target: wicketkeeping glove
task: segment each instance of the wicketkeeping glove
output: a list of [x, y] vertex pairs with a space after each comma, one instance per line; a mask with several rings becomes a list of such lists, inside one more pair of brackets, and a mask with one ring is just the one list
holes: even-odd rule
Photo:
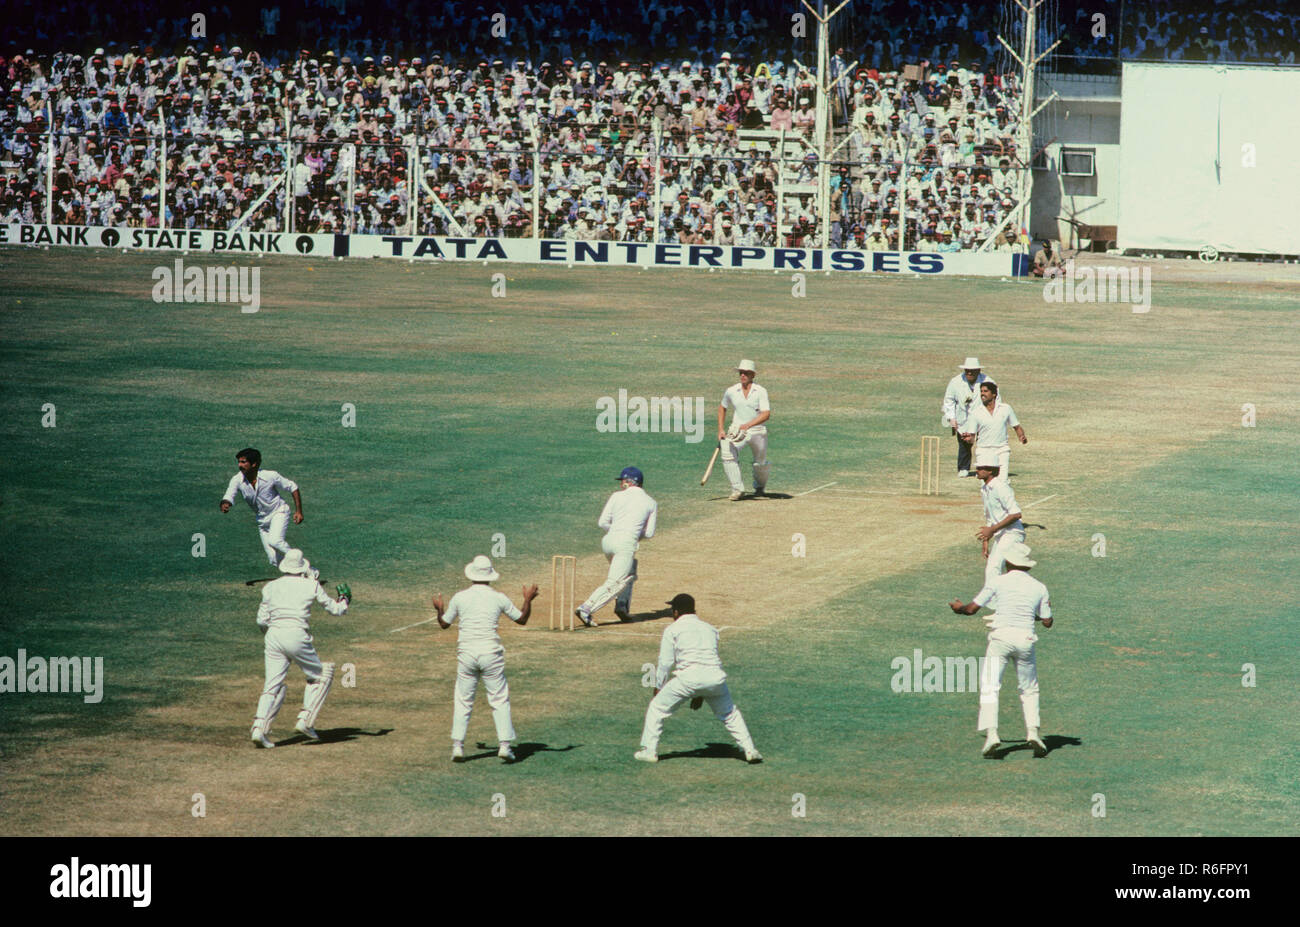
[[350, 602], [352, 598], [352, 593], [350, 587], [347, 583], [340, 583], [336, 585], [337, 598], [347, 598]]

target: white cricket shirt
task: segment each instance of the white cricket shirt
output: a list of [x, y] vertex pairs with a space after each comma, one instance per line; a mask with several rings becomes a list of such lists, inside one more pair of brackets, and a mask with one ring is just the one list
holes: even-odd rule
[[611, 534], [629, 535], [635, 539], [652, 538], [655, 532], [657, 517], [657, 502], [640, 487], [632, 486], [616, 492], [611, 495], [602, 512], [597, 526]]
[[[750, 421], [757, 417], [760, 412], [770, 411], [769, 397], [765, 388], [755, 383], [751, 383], [748, 397], [744, 394], [742, 385], [738, 382], [724, 392], [721, 404], [724, 408], [733, 410], [732, 426], [739, 425]], [[765, 433], [765, 425], [760, 425], [748, 430], [758, 433]]]
[[672, 673], [674, 666], [679, 676], [691, 671], [717, 674], [719, 682], [724, 681], [725, 676], [718, 652], [718, 630], [692, 613], [681, 616], [663, 631], [656, 678], [656, 688], [662, 689]]
[[274, 470], [259, 470], [255, 486], [247, 481], [242, 473], [236, 473], [229, 483], [223, 499], [233, 504], [241, 494], [259, 520], [264, 520], [282, 510], [286, 510], [290, 507], [281, 495], [280, 490], [291, 494], [299, 489], [297, 484]]
[[335, 600], [329, 597], [317, 580], [297, 575], [286, 575], [265, 584], [257, 618], [258, 625], [265, 627], [275, 624], [282, 626], [294, 626], [308, 631], [308, 619], [313, 602], [319, 602], [331, 615], [344, 615], [348, 609], [348, 603], [344, 600]]
[[966, 431], [976, 431], [976, 445], [984, 449], [1008, 446], [1008, 429], [1019, 426], [1019, 421], [1010, 405], [997, 400], [991, 413], [980, 401], [971, 409]]
[[[1021, 511], [1009, 483], [1005, 478], [999, 476], [982, 485], [981, 492], [986, 519], [986, 526], [996, 525], [1010, 514]], [[1017, 519], [996, 534], [994, 538], [1000, 538], [1006, 531], [1024, 531], [1023, 519]]]
[[522, 613], [505, 594], [485, 584], [475, 584], [454, 594], [442, 619], [449, 624], [459, 620], [458, 651], [493, 652], [504, 649], [498, 633], [499, 617], [503, 614], [515, 621], [522, 617]]
[[1052, 618], [1049, 593], [1045, 585], [1023, 570], [1009, 570], [982, 588], [973, 601], [977, 605], [997, 610], [990, 627], [993, 631], [1000, 628], [1034, 629], [1036, 618]]

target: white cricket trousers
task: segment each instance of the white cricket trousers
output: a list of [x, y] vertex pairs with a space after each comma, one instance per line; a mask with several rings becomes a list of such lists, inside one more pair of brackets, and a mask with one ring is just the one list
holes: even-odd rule
[[504, 650], [482, 652], [459, 651], [457, 676], [454, 693], [454, 706], [451, 739], [456, 742], [464, 742], [480, 678], [482, 679], [493, 715], [498, 742], [514, 742], [516, 735], [512, 723], [508, 684], [505, 674]]
[[291, 513], [286, 506], [264, 519], [258, 519], [258, 526], [260, 539], [271, 566], [277, 567], [290, 548], [286, 539], [286, 535]]
[[1015, 664], [1026, 728], [1035, 731], [1040, 727], [1039, 704], [1039, 688], [1036, 673], [1035, 642], [1038, 636], [1031, 630], [1012, 628], [1000, 628], [990, 632], [980, 684], [980, 702], [977, 730], [984, 731], [998, 728], [999, 696], [1002, 676], [1007, 664], [1011, 662]]
[[708, 673], [696, 674], [689, 671], [669, 680], [649, 704], [645, 718], [641, 746], [656, 753], [664, 722], [682, 704], [696, 697], [703, 697], [718, 720], [722, 722], [737, 744], [744, 750], [754, 750], [754, 744], [741, 713], [734, 703], [722, 674]]
[[315, 685], [322, 675], [322, 664], [309, 631], [297, 626], [272, 623], [264, 635], [265, 682], [253, 725], [269, 735], [270, 728], [282, 705], [287, 692], [286, 677], [291, 664], [296, 664], [304, 671], [308, 684], [304, 694], [304, 713], [308, 709]]
[[1007, 528], [991, 540], [986, 566], [984, 582], [986, 587], [1004, 571], [1006, 553], [1012, 544], [1025, 543], [1025, 534], [1023, 529], [1013, 529]]
[[767, 436], [765, 426], [758, 426], [745, 432], [744, 437], [736, 443], [724, 437], [721, 441], [721, 451], [720, 456], [725, 474], [733, 491], [743, 491], [743, 483], [738, 456], [739, 449], [749, 445], [753, 458], [752, 473], [755, 492], [762, 491], [766, 486], [770, 470], [770, 464], [767, 460]]
[[581, 607], [587, 614], [593, 614], [612, 600], [617, 599], [617, 607], [623, 610], [629, 610], [633, 588], [637, 575], [637, 563], [635, 556], [638, 546], [638, 540], [630, 535], [607, 533], [602, 539], [602, 549], [610, 563], [606, 581], [591, 594]]

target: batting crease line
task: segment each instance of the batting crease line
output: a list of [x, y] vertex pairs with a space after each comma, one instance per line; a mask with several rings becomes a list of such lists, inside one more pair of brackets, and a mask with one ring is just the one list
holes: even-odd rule
[[801, 493], [795, 494], [798, 497], [804, 496], [812, 493], [838, 484], [838, 481], [834, 481], [822, 485]]
[[1062, 494], [1056, 493], [1022, 506], [1022, 508], [1040, 504], [1051, 499], [1056, 498]]
[[898, 495], [902, 493], [894, 491], [865, 490], [847, 489], [833, 490], [833, 492], [839, 494], [849, 494], [853, 495], [860, 494], [879, 494]]
[[387, 633], [395, 633], [432, 622], [436, 620], [436, 616], [435, 616], [413, 624], [397, 628], [390, 631]]

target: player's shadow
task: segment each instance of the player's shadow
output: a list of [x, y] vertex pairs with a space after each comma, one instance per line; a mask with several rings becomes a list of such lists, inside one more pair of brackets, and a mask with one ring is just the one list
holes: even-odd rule
[[670, 617], [672, 613], [671, 608], [661, 608], [655, 611], [636, 614], [630, 614], [627, 620], [620, 619], [616, 624], [628, 624], [658, 620], [663, 618]]
[[[546, 752], [566, 752], [576, 749], [579, 745], [570, 745], [563, 747], [552, 747], [543, 743], [529, 742], [523, 742], [512, 745], [515, 756], [514, 764], [522, 763], [537, 753]], [[477, 750], [486, 751], [465, 756], [465, 762], [496, 757], [498, 748], [483, 742], [478, 742], [475, 746]]]
[[276, 746], [299, 744], [303, 743], [321, 745], [353, 741], [361, 737], [378, 737], [385, 736], [395, 730], [382, 728], [372, 731], [356, 728], [345, 727], [326, 730], [322, 729], [316, 730], [320, 741], [313, 741], [300, 733], [291, 738], [280, 742]]
[[[1047, 749], [1047, 755], [1049, 758], [1054, 751], [1066, 746], [1081, 746], [1082, 742], [1079, 738], [1060, 735], [1048, 735], [1043, 737], [1043, 742]], [[1000, 760], [1013, 753], [1022, 752], [1032, 752], [1032, 745], [1025, 741], [1005, 744], [994, 752], [988, 759]]]
[[[794, 497], [786, 493], [765, 492], [761, 495], [756, 495], [752, 493], [747, 493], [743, 494], [739, 502], [760, 502], [770, 500], [788, 500]], [[729, 500], [729, 495], [721, 495], [715, 497], [710, 500], [716, 502]]]
[[699, 758], [736, 760], [743, 759], [743, 753], [736, 745], [724, 743], [710, 743], [704, 747], [683, 751], [659, 754], [660, 762], [672, 759], [685, 758]]

